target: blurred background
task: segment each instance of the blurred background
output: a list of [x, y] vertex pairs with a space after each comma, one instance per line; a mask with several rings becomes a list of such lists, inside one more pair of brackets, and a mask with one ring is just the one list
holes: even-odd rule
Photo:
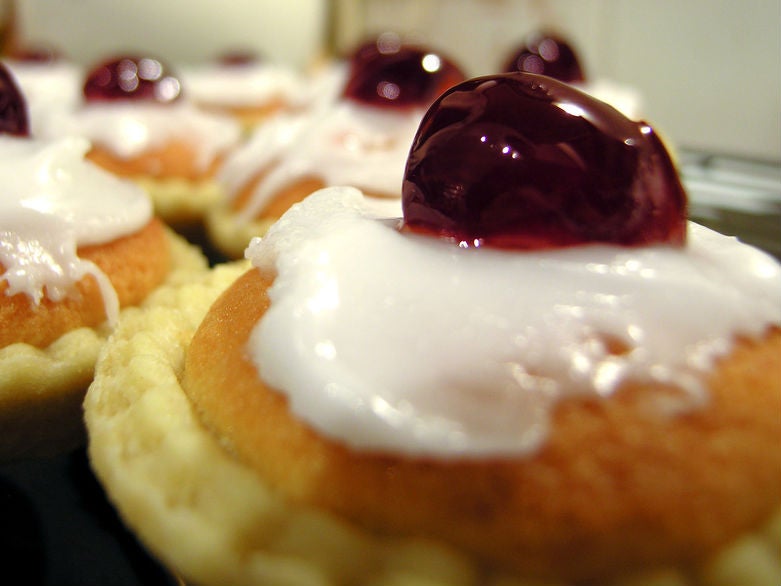
[[285, 0], [132, 0], [0, 0], [0, 13], [6, 34], [30, 43], [48, 43], [75, 60], [90, 64], [116, 51], [138, 50], [176, 62], [198, 62], [239, 46], [254, 49], [271, 60], [304, 69], [319, 59], [343, 52], [368, 35], [389, 30], [422, 39], [453, 56], [471, 76], [492, 72], [526, 33], [543, 27], [561, 30], [578, 49], [590, 76], [628, 84], [641, 93], [645, 115], [679, 146], [713, 153], [734, 155], [777, 164], [781, 161], [781, 3], [777, 0], [657, 0], [650, 2], [631, 0]]

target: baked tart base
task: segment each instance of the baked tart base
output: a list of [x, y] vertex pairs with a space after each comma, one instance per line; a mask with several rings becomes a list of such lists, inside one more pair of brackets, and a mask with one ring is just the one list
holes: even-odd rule
[[[82, 402], [87, 388], [93, 377], [95, 362], [111, 331], [103, 324], [95, 327], [79, 327], [59, 336], [44, 348], [27, 343], [13, 343], [0, 349], [0, 460], [25, 457], [47, 456], [66, 451], [83, 443], [85, 438], [82, 414]], [[201, 252], [165, 227], [165, 237], [171, 245], [171, 268], [164, 281], [166, 285], [182, 284], [196, 274], [206, 270], [206, 263]], [[120, 311], [120, 321], [128, 310]]]
[[[215, 299], [249, 267], [245, 262], [220, 266], [194, 283], [157, 292], [143, 309], [129, 311], [103, 353], [85, 402], [90, 458], [96, 474], [127, 524], [148, 548], [175, 572], [197, 584], [335, 584], [402, 585], [424, 584], [569, 586], [567, 581], [537, 581], [486, 567], [481, 561], [439, 540], [425, 537], [384, 535], [363, 528], [340, 515], [284, 496], [235, 454], [229, 444], [203, 426], [181, 384], [190, 340]], [[610, 586], [663, 585], [715, 586], [723, 584], [776, 584], [781, 572], [781, 510], [694, 567], [665, 567], [609, 581]]]

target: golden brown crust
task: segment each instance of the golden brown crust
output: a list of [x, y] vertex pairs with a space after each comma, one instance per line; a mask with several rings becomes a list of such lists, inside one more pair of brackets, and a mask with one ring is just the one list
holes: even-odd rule
[[249, 131], [261, 122], [265, 120], [274, 114], [290, 108], [290, 106], [287, 101], [279, 97], [261, 104], [249, 105], [230, 105], [206, 103], [201, 103], [200, 107], [209, 112], [220, 115], [228, 115], [236, 119], [241, 123], [242, 127]]
[[252, 326], [268, 307], [266, 291], [273, 278], [252, 270], [242, 277], [214, 305], [190, 344], [182, 386], [204, 422], [268, 483], [291, 501], [323, 507], [375, 531], [437, 537], [488, 559], [534, 575], [562, 577], [598, 577], [662, 563], [687, 563], [699, 559], [766, 519], [781, 502], [781, 416], [781, 331], [775, 329], [760, 343], [740, 342], [731, 356], [720, 363], [708, 379], [711, 400], [706, 408], [668, 420], [648, 413], [643, 401], [653, 389], [649, 386], [628, 387], [609, 400], [597, 402], [570, 401], [561, 404], [555, 413], [552, 434], [542, 451], [528, 459], [457, 461], [447, 462], [354, 452], [316, 433], [290, 413], [283, 396], [264, 386], [245, 357], [244, 346]]
[[[222, 201], [210, 208], [206, 214], [205, 222], [208, 235], [212, 245], [229, 259], [242, 259], [245, 248], [253, 236], [263, 236], [272, 223], [278, 219], [292, 206], [326, 185], [323, 179], [314, 175], [301, 177], [280, 189], [265, 206], [261, 207], [250, 220], [238, 219], [238, 214], [250, 204], [254, 192], [270, 171], [264, 170], [247, 181], [229, 201]], [[387, 198], [397, 196], [364, 190], [366, 197]]]
[[197, 164], [198, 158], [195, 148], [190, 144], [184, 141], [171, 141], [162, 147], [155, 149], [151, 149], [137, 156], [128, 158], [118, 157], [108, 150], [94, 145], [85, 158], [118, 176], [131, 178], [142, 176], [158, 178], [173, 177], [190, 180], [195, 180], [213, 176], [216, 168], [220, 165], [220, 159], [216, 158], [206, 169], [202, 168]]
[[[315, 191], [325, 187], [325, 183], [321, 179], [314, 177], [303, 177], [279, 191], [265, 207], [258, 211], [255, 218], [278, 218], [294, 204], [299, 202]], [[257, 185], [263, 180], [266, 174], [262, 172], [245, 185], [231, 202], [231, 206], [234, 211], [240, 211], [247, 206]]]
[[[76, 284], [76, 293], [63, 300], [56, 302], [44, 297], [39, 305], [34, 305], [26, 294], [5, 295], [8, 285], [7, 281], [0, 281], [0, 348], [20, 341], [43, 349], [66, 332], [85, 326], [93, 327], [103, 322], [106, 317], [103, 300], [97, 281], [89, 275]], [[102, 245], [82, 247], [79, 251], [79, 257], [93, 262], [107, 275], [116, 291], [121, 307], [137, 305], [156, 287], [163, 281], [170, 268], [170, 253], [168, 240], [164, 226], [159, 220], [153, 219], [145, 228], [133, 234]]]
[[[264, 207], [259, 210], [255, 217], [257, 219], [278, 218], [294, 204], [301, 201], [314, 192], [325, 187], [326, 183], [321, 178], [314, 176], [306, 176], [301, 178], [278, 191]], [[259, 183], [263, 181], [267, 172], [256, 175], [252, 180], [248, 181], [231, 202], [231, 209], [238, 212], [246, 207]], [[365, 196], [378, 198], [397, 197], [374, 192], [364, 189]]]

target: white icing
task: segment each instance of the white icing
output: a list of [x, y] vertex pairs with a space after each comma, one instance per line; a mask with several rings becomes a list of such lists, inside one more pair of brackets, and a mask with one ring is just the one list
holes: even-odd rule
[[163, 147], [172, 140], [182, 140], [196, 150], [196, 166], [204, 171], [219, 156], [238, 143], [242, 131], [238, 122], [226, 116], [207, 113], [185, 99], [171, 105], [153, 103], [137, 100], [108, 102], [86, 102], [72, 112], [62, 113], [53, 117], [46, 131], [46, 137], [85, 136], [92, 143], [107, 149], [120, 158], [131, 158], [142, 154], [146, 151]]
[[255, 105], [260, 106], [274, 100], [280, 99], [291, 106], [299, 103], [306, 92], [303, 77], [293, 69], [278, 65], [263, 63], [232, 66], [218, 65], [209, 65], [185, 67], [180, 69], [179, 75], [190, 99], [197, 103], [212, 105], [239, 106]]
[[[689, 227], [689, 242], [685, 250], [662, 245], [640, 248], [593, 245], [541, 252], [462, 248], [440, 239], [398, 231], [399, 201], [371, 200], [352, 188], [333, 188], [319, 191], [289, 210], [265, 237], [254, 239], [245, 253], [255, 266], [278, 272], [270, 291], [271, 306], [253, 330], [248, 350], [265, 383], [287, 395], [292, 411], [324, 434], [355, 448], [444, 457], [528, 454], [544, 443], [552, 405], [565, 396], [608, 396], [625, 380], [670, 382], [680, 390], [672, 406], [659, 400], [659, 411], [695, 408], [708, 398], [698, 378], [718, 357], [729, 351], [734, 335], [759, 336], [771, 324], [781, 324], [781, 267], [769, 255], [693, 223]], [[605, 336], [622, 342], [629, 350], [618, 356], [610, 353], [603, 342]]]
[[327, 107], [338, 101], [348, 81], [350, 70], [348, 62], [344, 60], [337, 60], [318, 66], [311, 74], [306, 85], [306, 93], [304, 101], [314, 107]]
[[134, 184], [120, 180], [85, 160], [84, 156], [90, 147], [89, 142], [81, 137], [52, 141], [0, 136], [0, 184], [3, 193], [0, 199], [0, 263], [6, 269], [0, 278], [8, 282], [7, 295], [25, 293], [36, 304], [45, 296], [57, 302], [70, 293], [75, 283], [86, 275], [93, 275], [100, 286], [109, 322], [115, 323], [118, 313], [117, 297], [107, 277], [92, 263], [78, 257], [77, 247], [104, 243], [135, 232], [147, 224], [152, 217], [152, 206], [144, 192]]
[[314, 109], [304, 114], [287, 114], [274, 117], [258, 128], [247, 142], [228, 157], [218, 174], [218, 179], [224, 186], [230, 197], [235, 197], [240, 189], [257, 173], [267, 172], [254, 190], [247, 207], [242, 210], [241, 218], [251, 219], [272, 200], [279, 190], [305, 177], [318, 177], [327, 185], [352, 185], [372, 194], [394, 196], [400, 192], [406, 160], [424, 110], [395, 110], [364, 106], [349, 100], [340, 100], [332, 104]]

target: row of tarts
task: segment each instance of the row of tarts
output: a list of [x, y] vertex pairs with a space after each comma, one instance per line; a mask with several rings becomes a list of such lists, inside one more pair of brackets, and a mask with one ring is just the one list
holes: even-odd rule
[[669, 154], [651, 126], [630, 118], [565, 81], [521, 71], [468, 79], [439, 53], [385, 40], [367, 45], [307, 81], [276, 71], [293, 97], [275, 113], [223, 112], [187, 99], [187, 84], [153, 59], [118, 58], [95, 69], [78, 97], [43, 92], [20, 63], [8, 62], [0, 72], [2, 95], [0, 254], [0, 411], [2, 458], [32, 457], [87, 442], [91, 465], [126, 524], [164, 565], [192, 584], [265, 584], [776, 585], [781, 573], [781, 269], [769, 255], [687, 221], [686, 197]]

